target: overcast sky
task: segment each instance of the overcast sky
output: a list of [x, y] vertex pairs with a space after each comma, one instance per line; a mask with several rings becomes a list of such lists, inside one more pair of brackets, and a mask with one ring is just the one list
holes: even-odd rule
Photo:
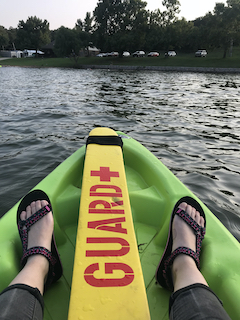
[[[79, 18], [83, 20], [85, 18], [86, 12], [92, 12], [95, 8], [98, 1], [96, 0], [42, 0], [38, 1], [34, 0], [0, 0], [1, 5], [0, 14], [0, 25], [1, 25], [8, 29], [10, 27], [16, 28], [20, 19], [26, 21], [29, 16], [36, 16], [42, 20], [46, 19], [50, 24], [50, 30], [53, 30], [63, 26], [70, 28], [74, 27], [76, 22]], [[203, 16], [208, 12], [213, 10], [216, 2], [221, 2], [226, 3], [226, 0], [200, 0], [180, 0], [181, 8], [180, 17], [184, 17], [188, 20], [192, 20], [198, 17]], [[147, 9], [151, 10], [151, 11], [161, 7], [162, 0], [147, 0]]]

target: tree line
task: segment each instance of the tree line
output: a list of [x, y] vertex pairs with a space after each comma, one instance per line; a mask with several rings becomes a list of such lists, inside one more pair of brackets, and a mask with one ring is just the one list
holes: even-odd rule
[[184, 18], [179, 19], [177, 16], [180, 11], [180, 4], [179, 0], [163, 0], [162, 3], [164, 8], [161, 12], [160, 9], [152, 11], [146, 9], [147, 3], [141, 0], [98, 0], [97, 6], [91, 15], [88, 11], [84, 20], [78, 19], [73, 30], [62, 26], [56, 30], [51, 31], [47, 20], [42, 20], [36, 17], [29, 17], [26, 22], [20, 20], [17, 29], [11, 28], [8, 30], [0, 25], [0, 49], [12, 49], [13, 45], [19, 50], [30, 49], [37, 50], [54, 40], [54, 51], [57, 56], [68, 56], [72, 54], [78, 55], [79, 51], [83, 48], [90, 46], [95, 46], [105, 52], [117, 51], [121, 54], [124, 51], [132, 52], [138, 50], [151, 51], [174, 50], [184, 52], [190, 52], [203, 48], [209, 50], [216, 48], [220, 48], [223, 53], [223, 57], [227, 57], [227, 53], [231, 49], [233, 45], [239, 45], [240, 41], [240, 0], [227, 0], [227, 4], [221, 3], [216, 3], [213, 12], [208, 12], [205, 16], [197, 18], [193, 21], [188, 21]]

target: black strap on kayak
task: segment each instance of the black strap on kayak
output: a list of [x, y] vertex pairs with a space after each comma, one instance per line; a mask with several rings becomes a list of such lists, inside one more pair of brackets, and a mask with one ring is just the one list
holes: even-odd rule
[[123, 147], [123, 143], [121, 138], [118, 136], [90, 136], [87, 138], [86, 147], [89, 144], [107, 145], [116, 145], [121, 147], [121, 148]]

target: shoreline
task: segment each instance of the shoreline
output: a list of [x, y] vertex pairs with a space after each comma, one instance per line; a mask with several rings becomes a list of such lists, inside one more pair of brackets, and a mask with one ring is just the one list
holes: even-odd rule
[[190, 67], [168, 66], [133, 66], [113, 65], [79, 65], [78, 69], [92, 69], [117, 70], [121, 71], [125, 70], [138, 71], [153, 71], [174, 72], [186, 72], [205, 73], [240, 73], [240, 68], [232, 68], [210, 67]]
[[[232, 67], [201, 67], [179, 66], [143, 66], [115, 65], [111, 64], [107, 65], [85, 64], [79, 64], [78, 66], [68, 67], [59, 66], [59, 68], [85, 69], [90, 69], [95, 70], [93, 69], [113, 70], [122, 71], [126, 70], [133, 71], [149, 71], [172, 72], [186, 72], [192, 73], [190, 72], [197, 73], [216, 73], [220, 74], [229, 73], [237, 74], [240, 73], [240, 68]], [[51, 67], [53, 66], [33, 66], [35, 65], [30, 66], [6, 65], [2, 64], [0, 67], [13, 67], [36, 68], [54, 68], [58, 66]], [[7, 60], [7, 58], [3, 58], [5, 59], [0, 59], [0, 64], [2, 60]]]

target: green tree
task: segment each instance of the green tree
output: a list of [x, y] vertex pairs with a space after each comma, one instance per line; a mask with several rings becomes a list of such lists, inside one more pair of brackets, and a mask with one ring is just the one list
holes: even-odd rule
[[188, 20], [187, 22], [185, 18], [180, 19], [182, 20], [177, 20], [171, 24], [165, 27], [164, 41], [165, 47], [166, 50], [170, 50], [173, 49], [183, 51], [190, 51], [194, 50], [196, 45], [195, 41], [196, 37], [197, 27], [195, 27], [193, 22], [189, 21]]
[[145, 9], [147, 3], [143, 1], [139, 0], [136, 1], [130, 1], [127, 11], [128, 12], [130, 13], [128, 18], [126, 22], [127, 22], [127, 30], [132, 28], [132, 38], [131, 36], [132, 49], [131, 51], [135, 50], [136, 48], [141, 50], [141, 48], [146, 49], [146, 44], [148, 25], [149, 12]]
[[179, 10], [180, 2], [177, 0], [163, 0], [162, 4], [167, 9], [162, 12], [158, 11], [159, 18], [158, 19], [161, 24], [162, 30], [161, 34], [162, 40], [161, 38], [162, 46], [167, 50], [175, 48], [176, 48], [176, 44], [174, 42], [174, 24], [177, 20], [177, 16], [176, 15], [181, 11]]
[[240, 0], [229, 0], [226, 5], [223, 3], [216, 3], [214, 8], [213, 13], [209, 12], [203, 17], [197, 19], [194, 23], [199, 29], [199, 43], [203, 44], [207, 48], [223, 48], [223, 58], [226, 58], [228, 50], [232, 47], [233, 43], [239, 41], [240, 29]]
[[75, 24], [75, 29], [80, 30], [78, 31], [83, 31], [83, 21], [80, 19], [79, 18]]
[[213, 13], [209, 12], [204, 16], [198, 18], [194, 21], [194, 25], [197, 29], [196, 38], [196, 45], [195, 49], [202, 49], [200, 48], [210, 49], [219, 48], [221, 45], [221, 41], [219, 35], [217, 23], [216, 18]]
[[[84, 21], [83, 21], [80, 19], [78, 19], [75, 25], [75, 29], [77, 33], [77, 37], [80, 42], [81, 42], [83, 47], [87, 48], [91, 43], [92, 45], [93, 39], [92, 33], [93, 29], [92, 23], [93, 21], [93, 17], [91, 17], [91, 13], [87, 12]], [[89, 55], [89, 52], [88, 53]]]
[[7, 29], [6, 29], [2, 26], [0, 26], [0, 49], [3, 50], [4, 50], [4, 48], [8, 45], [9, 41], [9, 37]]
[[[224, 49], [223, 58], [226, 58], [227, 52], [233, 44], [234, 41], [238, 39], [239, 35], [240, 27], [240, 0], [227, 0], [227, 7], [222, 3], [216, 3], [214, 10], [215, 22], [218, 29], [218, 38], [220, 42], [220, 46]], [[215, 29], [215, 33], [217, 32]]]
[[116, 50], [120, 51], [133, 48], [139, 48], [144, 46], [147, 28], [148, 14], [145, 8], [147, 3], [140, 0], [99, 0], [96, 9], [94, 10], [95, 28], [94, 35], [98, 46], [102, 49], [108, 51]]
[[163, 30], [164, 32], [163, 24], [163, 20], [162, 22], [163, 17], [161, 11], [158, 9], [153, 11], [149, 12], [148, 23], [148, 27], [146, 39], [146, 43], [145, 48], [149, 51], [162, 49], [163, 45]]
[[101, 47], [101, 49], [106, 50], [111, 50], [111, 42], [113, 42], [113, 38], [109, 38], [121, 30], [121, 27], [123, 22], [121, 18], [123, 14], [123, 7], [122, 0], [99, 0], [96, 7], [94, 11], [95, 27], [96, 29], [95, 34], [95, 38], [97, 42], [97, 45]]
[[93, 19], [93, 15], [92, 17], [90, 12], [88, 12], [87, 11], [86, 16], [83, 23], [83, 31], [88, 32], [86, 33], [91, 33], [93, 30], [93, 25], [92, 27]]
[[89, 33], [91, 33], [93, 30], [93, 21], [94, 17], [92, 17], [90, 12], [87, 12], [85, 18], [83, 22], [81, 19], [78, 19], [75, 25], [75, 29]]
[[24, 49], [31, 49], [36, 50], [36, 52], [44, 45], [45, 45], [50, 42], [50, 37], [49, 24], [46, 19], [43, 21], [35, 16], [34, 17], [30, 17], [24, 22], [23, 20], [19, 21], [17, 33], [17, 37], [16, 41], [19, 48], [23, 50]]
[[14, 45], [15, 45], [17, 34], [17, 29], [15, 28], [10, 27], [8, 31], [9, 41], [8, 48], [12, 48], [14, 43]]
[[78, 31], [75, 29], [71, 29], [61, 26], [58, 30], [56, 35], [55, 42], [54, 50], [57, 56], [67, 56], [74, 55], [78, 56], [79, 50], [82, 48], [83, 44], [81, 40], [78, 35]]
[[162, 14], [162, 20], [163, 20], [165, 25], [169, 25], [177, 20], [176, 14], [177, 15], [180, 11], [179, 6], [180, 8], [180, 4], [179, 0], [163, 0], [162, 3], [162, 5], [166, 7], [167, 10], [163, 11]]

